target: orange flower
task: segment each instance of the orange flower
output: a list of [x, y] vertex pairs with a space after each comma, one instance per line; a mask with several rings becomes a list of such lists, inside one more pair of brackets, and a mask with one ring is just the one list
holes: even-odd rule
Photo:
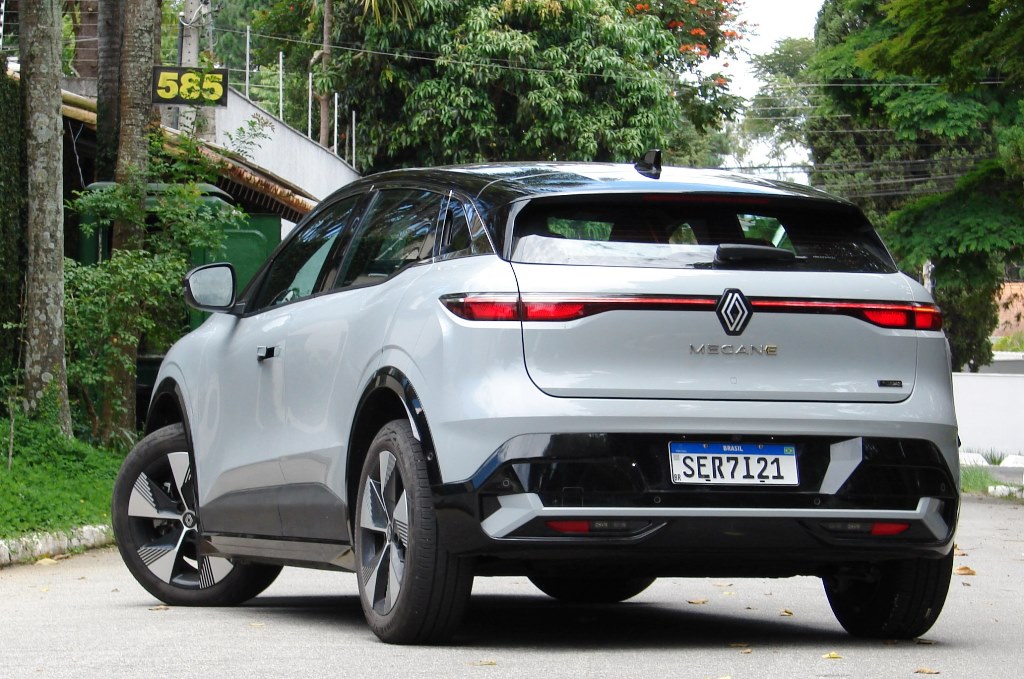
[[703, 29], [698, 27], [691, 30], [690, 33], [691, 35], [703, 37], [707, 35], [706, 31]]

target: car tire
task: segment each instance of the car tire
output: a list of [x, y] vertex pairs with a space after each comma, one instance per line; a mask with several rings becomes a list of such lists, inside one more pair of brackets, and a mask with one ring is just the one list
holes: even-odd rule
[[198, 554], [201, 526], [191, 457], [183, 426], [176, 424], [159, 429], [143, 438], [128, 455], [122, 465], [114, 485], [111, 518], [116, 544], [124, 562], [137, 581], [153, 596], [170, 605], [195, 606], [235, 605], [252, 598], [268, 587], [280, 573], [282, 566], [241, 562]]
[[616, 603], [632, 598], [648, 588], [656, 579], [652, 577], [631, 577], [617, 578], [613, 577], [583, 578], [548, 576], [538, 576], [528, 578], [542, 592], [553, 598], [566, 603]]
[[396, 420], [384, 426], [370, 445], [361, 474], [354, 520], [356, 564], [360, 600], [368, 625], [382, 641], [399, 644], [439, 643], [450, 639], [460, 623], [468, 604], [473, 582], [472, 562], [450, 555], [440, 542], [425, 457], [407, 421]]
[[940, 559], [919, 558], [886, 562], [878, 566], [870, 579], [837, 578], [829, 577], [823, 579], [824, 588], [835, 617], [850, 634], [862, 637], [892, 639], [911, 639], [920, 636], [929, 630], [939, 616], [946, 598], [952, 571], [953, 557], [952, 553]]

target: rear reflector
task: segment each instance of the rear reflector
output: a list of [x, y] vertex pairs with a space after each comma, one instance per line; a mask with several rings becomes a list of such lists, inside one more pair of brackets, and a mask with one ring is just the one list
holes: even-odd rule
[[547, 527], [555, 531], [562, 533], [590, 533], [590, 522], [583, 520], [552, 520], [546, 522]]
[[871, 536], [893, 536], [901, 534], [909, 529], [909, 524], [900, 522], [875, 522], [871, 528]]

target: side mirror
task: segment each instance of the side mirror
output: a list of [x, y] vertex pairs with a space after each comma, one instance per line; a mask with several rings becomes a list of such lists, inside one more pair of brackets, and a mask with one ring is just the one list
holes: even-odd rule
[[202, 311], [227, 313], [232, 311], [235, 305], [236, 274], [233, 266], [228, 263], [216, 263], [198, 267], [188, 272], [183, 280], [186, 303], [193, 308]]

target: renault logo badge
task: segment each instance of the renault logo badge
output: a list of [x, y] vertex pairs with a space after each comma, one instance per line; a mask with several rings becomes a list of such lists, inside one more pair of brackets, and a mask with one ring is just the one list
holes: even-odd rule
[[739, 289], [726, 289], [722, 295], [716, 307], [716, 313], [727, 335], [736, 336], [742, 334], [752, 315], [752, 308], [749, 302]]

